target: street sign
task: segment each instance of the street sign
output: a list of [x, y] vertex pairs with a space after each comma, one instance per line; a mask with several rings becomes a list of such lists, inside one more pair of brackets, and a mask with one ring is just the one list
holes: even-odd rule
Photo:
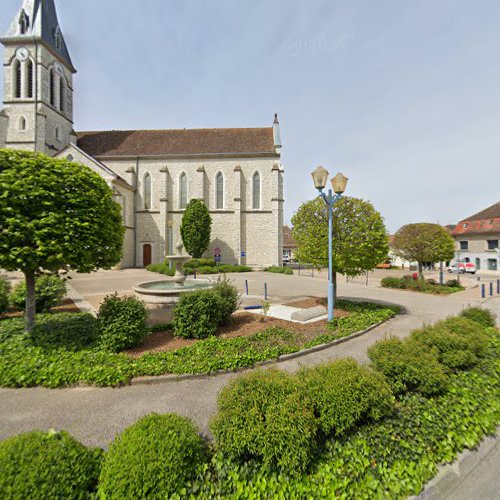
[[216, 255], [215, 254], [214, 259], [216, 263], [220, 263], [221, 261], [221, 257], [220, 255]]
[[221, 249], [218, 247], [217, 246], [214, 250], [214, 256], [220, 256], [221, 254]]
[[245, 257], [246, 256], [246, 252], [245, 251], [241, 251], [241, 257]]

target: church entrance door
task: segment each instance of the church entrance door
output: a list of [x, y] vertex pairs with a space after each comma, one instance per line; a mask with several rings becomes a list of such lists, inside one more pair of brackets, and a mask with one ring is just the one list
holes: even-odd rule
[[145, 244], [143, 247], [143, 266], [146, 267], [152, 263], [152, 246], [149, 244]]

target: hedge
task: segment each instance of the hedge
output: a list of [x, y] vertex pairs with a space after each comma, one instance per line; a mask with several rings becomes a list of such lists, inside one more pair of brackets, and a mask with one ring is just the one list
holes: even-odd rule
[[[36, 278], [35, 285], [35, 295], [36, 293], [35, 303], [36, 313], [46, 312], [51, 308], [60, 305], [66, 292], [66, 287], [65, 280], [54, 275], [44, 275]], [[10, 295], [10, 302], [17, 310], [25, 310], [26, 304], [26, 285], [24, 281], [17, 284], [12, 291]]]

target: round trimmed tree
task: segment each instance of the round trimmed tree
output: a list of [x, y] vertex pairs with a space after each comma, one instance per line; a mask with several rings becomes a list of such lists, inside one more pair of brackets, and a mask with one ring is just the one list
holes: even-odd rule
[[183, 215], [180, 231], [184, 246], [188, 254], [195, 258], [201, 258], [203, 254], [208, 248], [210, 241], [212, 220], [206, 205], [201, 201], [197, 199], [192, 199], [188, 204]]
[[447, 230], [442, 225], [431, 223], [415, 223], [405, 225], [398, 230], [394, 236], [393, 243], [395, 253], [407, 261], [418, 261], [418, 270], [420, 279], [424, 280], [423, 269], [423, 263], [430, 263], [443, 262], [453, 258], [454, 254], [454, 240]]
[[35, 322], [35, 277], [43, 272], [57, 272], [64, 269], [80, 272], [90, 272], [100, 269], [109, 269], [121, 260], [124, 231], [119, 204], [114, 201], [112, 191], [103, 178], [86, 166], [65, 160], [51, 158], [43, 154], [5, 149], [0, 153], [0, 267], [10, 271], [22, 271], [25, 277], [26, 287], [26, 330], [32, 330]]
[[[335, 204], [333, 210], [333, 241], [332, 246], [334, 291], [336, 299], [336, 274], [340, 273], [352, 277], [359, 275], [374, 268], [386, 259], [389, 251], [387, 233], [382, 216], [373, 206], [370, 202], [352, 197], [342, 197]], [[319, 268], [328, 267], [328, 214], [325, 202], [320, 197], [302, 204], [292, 218], [293, 229], [292, 234], [297, 243], [296, 255], [299, 261], [312, 264]]]

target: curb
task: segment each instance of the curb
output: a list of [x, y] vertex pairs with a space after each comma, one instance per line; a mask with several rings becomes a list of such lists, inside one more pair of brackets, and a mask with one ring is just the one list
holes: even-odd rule
[[460, 453], [454, 462], [441, 465], [437, 473], [418, 496], [408, 497], [412, 500], [435, 500], [447, 498], [453, 498], [453, 495], [460, 486], [462, 482], [467, 481], [467, 477], [481, 465], [495, 448], [500, 447], [500, 427], [497, 427], [495, 435], [486, 436], [475, 448], [466, 450]]
[[245, 367], [193, 374], [168, 374], [156, 376], [146, 376], [133, 378], [130, 382], [130, 386], [148, 385], [169, 382], [175, 382], [185, 380], [192, 380], [201, 379], [242, 372], [269, 365], [276, 365], [286, 361], [302, 357], [315, 352], [321, 351], [338, 344], [344, 343], [352, 339], [363, 335], [383, 324], [393, 320], [397, 315], [385, 321], [382, 321], [370, 326], [366, 329], [327, 343], [316, 346], [293, 353], [281, 355], [277, 358], [258, 362], [249, 367]]

